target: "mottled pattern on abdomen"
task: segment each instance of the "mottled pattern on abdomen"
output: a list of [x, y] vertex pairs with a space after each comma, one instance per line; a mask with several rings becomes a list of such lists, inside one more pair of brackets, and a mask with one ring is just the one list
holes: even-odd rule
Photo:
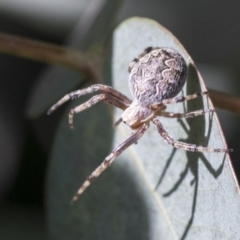
[[138, 99], [138, 101], [142, 103], [143, 106], [148, 106], [156, 102], [160, 102], [164, 99], [172, 98], [178, 94], [182, 88], [186, 80], [187, 70], [186, 62], [180, 54], [176, 51], [172, 49], [168, 48], [147, 48], [139, 57], [135, 59], [130, 63], [129, 70], [130, 73], [129, 82], [130, 89], [134, 97]]

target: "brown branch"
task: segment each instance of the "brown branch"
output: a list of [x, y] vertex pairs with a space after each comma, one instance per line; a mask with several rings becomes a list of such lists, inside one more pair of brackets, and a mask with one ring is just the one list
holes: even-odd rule
[[210, 89], [208, 89], [210, 97], [215, 107], [217, 107], [221, 109], [227, 110], [235, 113], [240, 114], [240, 98], [226, 93]]
[[26, 58], [29, 59], [57, 65], [59, 65], [83, 72], [92, 82], [99, 82], [99, 71], [95, 71], [98, 67], [96, 63], [101, 65], [101, 61], [99, 61], [99, 57], [95, 55], [87, 53], [82, 53], [78, 51], [59, 46], [56, 45], [28, 39], [11, 35], [0, 33], [0, 52]]
[[[53, 44], [45, 43], [40, 41], [32, 40], [24, 38], [11, 35], [0, 33], [0, 52], [26, 58], [29, 59], [62, 66], [71, 68], [75, 70], [80, 71], [93, 83], [97, 83], [101, 82], [100, 77], [101, 77], [102, 59], [100, 55], [89, 53], [82, 53], [78, 51], [59, 46]], [[215, 107], [231, 111], [235, 113], [240, 114], [240, 98], [221, 92], [214, 90], [209, 89], [209, 93]]]

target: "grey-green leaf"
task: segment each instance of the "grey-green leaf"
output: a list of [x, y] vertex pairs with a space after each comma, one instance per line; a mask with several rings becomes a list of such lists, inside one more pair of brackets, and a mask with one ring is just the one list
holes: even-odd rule
[[[131, 176], [136, 183], [135, 189], [149, 189], [140, 196], [144, 201], [148, 210], [148, 223], [150, 227], [148, 234], [150, 239], [238, 239], [240, 219], [240, 204], [239, 191], [229, 156], [222, 153], [194, 153], [174, 149], [161, 138], [157, 132], [155, 126], [153, 126], [138, 143], [123, 154], [115, 163], [115, 167], [132, 169]], [[133, 18], [122, 23], [115, 33], [114, 42], [113, 76], [115, 88], [124, 93], [130, 95], [126, 81], [128, 74], [125, 70], [129, 62], [147, 47], [152, 46], [170, 47], [175, 49], [183, 55], [188, 65], [188, 77], [187, 82], [181, 94], [186, 95], [206, 90], [204, 83], [191, 58], [176, 38], [164, 28], [152, 20], [140, 18]], [[182, 121], [160, 118], [166, 130], [177, 140], [218, 148], [227, 148], [216, 114], [205, 115]], [[204, 98], [190, 101], [183, 104], [175, 104], [169, 107], [168, 111], [181, 112], [213, 107], [209, 98]], [[120, 125], [116, 134], [117, 142], [127, 137], [129, 133], [124, 125]], [[116, 120], [121, 114], [118, 110], [116, 114]], [[139, 209], [129, 209], [130, 213]]]
[[[240, 218], [240, 203], [239, 192], [231, 165], [229, 156], [222, 153], [194, 153], [177, 150], [165, 143], [152, 125], [147, 132], [138, 142], [123, 153], [86, 191], [72, 207], [69, 203], [74, 194], [89, 174], [99, 165], [111, 150], [115, 146], [128, 137], [131, 133], [128, 127], [122, 124], [115, 129], [111, 128], [111, 120], [109, 116], [109, 109], [102, 103], [76, 116], [74, 123], [77, 130], [72, 131], [68, 128], [67, 117], [67, 111], [61, 122], [54, 142], [48, 174], [47, 191], [48, 221], [51, 239], [102, 239], [106, 240], [119, 239], [150, 240], [167, 239], [238, 239]], [[205, 90], [203, 81], [190, 57], [175, 37], [160, 25], [152, 20], [141, 18], [134, 18], [124, 21], [114, 32], [113, 60], [112, 67], [114, 88], [130, 96], [128, 86], [128, 74], [127, 70], [129, 62], [149, 46], [172, 47], [181, 53], [187, 62], [189, 71], [187, 83], [181, 94], [189, 94]], [[216, 116], [211, 114], [182, 121], [161, 118], [165, 128], [174, 139], [207, 146], [222, 148], [227, 147]], [[197, 100], [171, 105], [168, 110], [176, 112], [190, 111], [194, 109], [212, 108], [211, 101], [205, 97]], [[79, 99], [71, 103], [70, 108], [79, 104]], [[117, 110], [114, 117], [117, 120], [122, 112]], [[116, 135], [112, 141], [112, 132]]]

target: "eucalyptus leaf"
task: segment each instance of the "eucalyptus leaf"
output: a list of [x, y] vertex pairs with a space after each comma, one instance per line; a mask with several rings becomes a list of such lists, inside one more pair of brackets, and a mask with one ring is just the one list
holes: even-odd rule
[[[111, 1], [92, 1], [90, 5], [84, 12], [76, 25], [70, 33], [66, 40], [66, 46], [83, 51], [89, 51], [92, 49], [98, 50], [99, 49], [106, 51], [107, 47], [109, 47], [106, 43], [111, 35], [112, 30], [115, 24], [115, 21], [122, 3], [122, 0], [117, 0]], [[29, 117], [33, 118], [38, 116], [44, 112], [54, 103], [65, 94], [78, 86], [83, 85], [86, 81], [82, 73], [70, 69], [54, 66], [47, 69], [37, 81], [31, 93], [28, 103], [26, 114]]]
[[[136, 183], [135, 187], [141, 189], [148, 188], [148, 191], [144, 191], [141, 197], [147, 204], [149, 224], [150, 226], [149, 239], [239, 239], [240, 207], [239, 191], [228, 153], [196, 153], [173, 149], [159, 136], [155, 126], [151, 126], [143, 138], [139, 140], [138, 144], [123, 153], [115, 163], [114, 168], [126, 169], [132, 169], [131, 176]], [[174, 48], [184, 57], [188, 65], [188, 78], [181, 95], [187, 95], [206, 90], [203, 80], [190, 56], [176, 38], [164, 28], [152, 20], [141, 18], [133, 18], [121, 24], [116, 31], [114, 37], [113, 80], [114, 87], [120, 91], [130, 96], [126, 81], [128, 77], [127, 68], [130, 61], [141, 53], [146, 47], [153, 46]], [[218, 148], [227, 148], [216, 114], [208, 114], [181, 121], [161, 118], [164, 127], [174, 139], [190, 143]], [[199, 109], [214, 108], [209, 98], [204, 97], [199, 99], [169, 106], [167, 111], [178, 112], [191, 111]], [[120, 125], [115, 137], [118, 142], [124, 139], [129, 135], [129, 131], [124, 125]], [[116, 119], [120, 117], [121, 111], [116, 111]], [[130, 213], [139, 209], [129, 209]]]
[[[48, 194], [47, 198], [48, 222], [50, 239], [102, 239], [106, 240], [119, 239], [143, 240], [174, 239], [239, 239], [240, 207], [239, 192], [228, 155], [221, 153], [194, 153], [172, 148], [159, 135], [153, 125], [141, 139], [118, 157], [114, 162], [84, 193], [75, 204], [69, 205], [74, 194], [86, 178], [104, 159], [110, 152], [112, 148], [128, 137], [132, 133], [126, 125], [120, 124], [115, 130], [111, 127], [112, 123], [107, 106], [102, 103], [78, 115], [74, 119], [75, 130], [71, 131], [68, 126], [67, 114], [70, 109], [89, 98], [85, 97], [72, 102], [60, 123], [52, 150], [51, 159], [48, 171], [47, 190]], [[129, 96], [128, 81], [128, 65], [133, 58], [138, 56], [146, 47], [151, 46], [170, 47], [176, 49], [185, 59], [188, 64], [188, 77], [187, 82], [181, 94], [186, 95], [201, 91], [206, 89], [202, 79], [190, 57], [175, 37], [159, 24], [151, 20], [142, 18], [132, 18], [125, 21], [115, 30], [113, 42], [113, 58], [112, 67], [114, 88]], [[216, 114], [210, 114], [182, 121], [161, 118], [164, 127], [175, 139], [206, 146], [221, 148], [227, 147], [225, 142]], [[190, 111], [194, 109], [213, 108], [210, 98], [206, 97], [169, 106], [169, 111], [178, 112]], [[121, 111], [116, 110], [114, 114], [115, 120], [119, 118]], [[113, 131], [115, 135], [112, 140]]]

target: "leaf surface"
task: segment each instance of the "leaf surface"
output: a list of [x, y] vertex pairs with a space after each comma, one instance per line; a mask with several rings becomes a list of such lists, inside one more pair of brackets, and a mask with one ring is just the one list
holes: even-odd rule
[[[99, 104], [82, 113], [75, 117], [74, 122], [76, 131], [69, 131], [67, 120], [67, 111], [59, 126], [53, 147], [48, 174], [47, 191], [48, 220], [51, 239], [115, 239], [157, 240], [162, 239], [237, 239], [239, 235], [240, 211], [240, 205], [239, 192], [231, 166], [229, 156], [221, 153], [193, 153], [175, 149], [164, 142], [152, 125], [147, 132], [136, 144], [128, 149], [115, 160], [111, 167], [106, 170], [84, 193], [74, 205], [69, 204], [74, 194], [86, 178], [103, 160], [110, 152], [112, 148], [128, 137], [131, 133], [126, 125], [120, 124], [115, 130], [111, 128], [111, 120], [108, 109], [105, 104]], [[114, 88], [130, 96], [128, 86], [128, 65], [132, 59], [136, 57], [148, 46], [172, 47], [184, 56], [188, 64], [188, 80], [181, 94], [185, 95], [205, 90], [203, 81], [188, 54], [174, 36], [160, 25], [152, 20], [141, 18], [132, 18], [125, 21], [115, 30], [113, 42], [113, 60], [112, 67]], [[176, 120], [161, 118], [164, 127], [175, 139], [206, 146], [221, 148], [226, 147], [216, 114], [200, 116], [180, 122]], [[210, 99], [203, 98], [169, 106], [169, 111], [180, 112], [212, 107]], [[68, 108], [76, 107], [81, 100], [75, 100]], [[115, 120], [119, 118], [121, 111], [116, 110], [114, 116]], [[114, 131], [114, 139], [111, 138]]]
[[[149, 239], [237, 239], [239, 235], [240, 211], [240, 204], [239, 191], [229, 156], [222, 153], [195, 153], [173, 148], [160, 137], [154, 125], [151, 128], [139, 142], [124, 153], [115, 163], [116, 167], [123, 168], [127, 165], [128, 171], [132, 168], [132, 176], [135, 180], [137, 188], [144, 189], [142, 197], [147, 204], [149, 224]], [[133, 18], [124, 22], [115, 32], [114, 43], [113, 73], [114, 87], [120, 91], [130, 96], [126, 80], [129, 74], [122, 69], [127, 69], [129, 62], [143, 51], [146, 47], [153, 46], [174, 48], [184, 57], [188, 65], [188, 78], [181, 95], [187, 95], [206, 90], [202, 77], [198, 72], [191, 58], [183, 47], [173, 35], [157, 23], [149, 19]], [[199, 145], [217, 148], [227, 148], [216, 114], [208, 114], [182, 121], [160, 118], [165, 128], [174, 139]], [[176, 112], [183, 112], [201, 109], [214, 108], [208, 97], [198, 99], [172, 105], [168, 107], [167, 111]], [[125, 126], [121, 124], [115, 137], [118, 141], [127, 137], [130, 133]], [[121, 115], [120, 111], [116, 111], [116, 120]]]

